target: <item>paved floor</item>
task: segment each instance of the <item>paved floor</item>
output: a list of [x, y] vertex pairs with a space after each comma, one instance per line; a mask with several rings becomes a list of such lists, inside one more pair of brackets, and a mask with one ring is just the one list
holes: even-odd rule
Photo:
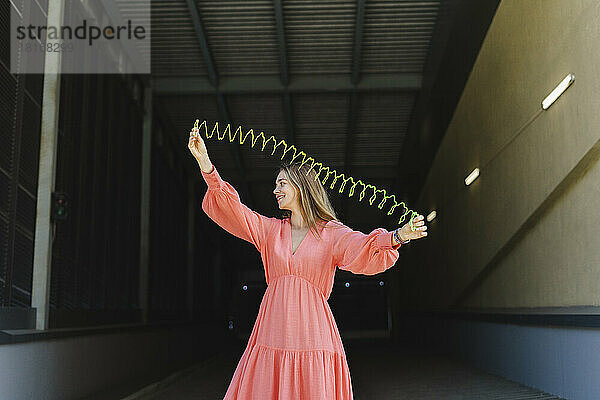
[[[352, 377], [355, 400], [390, 399], [409, 399], [413, 400], [430, 399], [560, 399], [556, 397], [471, 367], [459, 361], [452, 360], [444, 356], [418, 353], [414, 351], [393, 346], [382, 340], [343, 340]], [[153, 399], [176, 400], [222, 400], [245, 344], [240, 342], [238, 347], [218, 355], [195, 367], [188, 369], [187, 373], [170, 382], [153, 394], [135, 398], [146, 400]]]

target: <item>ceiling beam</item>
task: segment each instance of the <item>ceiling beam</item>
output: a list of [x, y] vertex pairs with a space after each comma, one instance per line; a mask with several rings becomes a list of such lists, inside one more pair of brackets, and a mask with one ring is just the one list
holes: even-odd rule
[[300, 75], [291, 80], [287, 86], [282, 84], [281, 74], [260, 76], [236, 76], [220, 77], [218, 86], [212, 85], [209, 78], [201, 76], [180, 76], [158, 77], [153, 78], [154, 95], [165, 95], [174, 94], [178, 95], [193, 94], [215, 94], [219, 92], [226, 94], [258, 93], [283, 93], [287, 90], [291, 93], [314, 92], [318, 93], [327, 92], [376, 91], [418, 91], [421, 87], [422, 77], [421, 73], [391, 73], [389, 74], [364, 74], [355, 86], [352, 82], [352, 74], [320, 75]]
[[[239, 174], [242, 187], [240, 189], [245, 195], [244, 203], [250, 208], [254, 209], [254, 204], [249, 187], [248, 181], [246, 177], [247, 173], [244, 167], [240, 150], [240, 146], [234, 142], [229, 148]], [[222, 121], [224, 121], [224, 127], [228, 124], [232, 123], [226, 101], [222, 93], [217, 93], [218, 110]]]
[[[185, 0], [191, 17], [197, 38], [200, 46], [204, 61], [208, 71], [208, 77], [207, 82], [213, 90], [213, 94], [216, 94], [218, 110], [221, 118], [226, 124], [231, 122], [231, 119], [223, 92], [218, 89], [219, 84], [218, 80], [219, 78], [206, 37], [205, 33], [195, 1], [197, 0]], [[240, 189], [244, 194], [246, 205], [253, 209], [253, 202], [249, 188], [248, 182], [245, 178], [245, 172], [239, 146], [230, 146], [231, 152], [241, 179], [242, 185]]]
[[287, 48], [286, 44], [283, 14], [283, 10], [281, 0], [273, 0], [274, 5], [276, 25], [278, 40], [280, 59], [280, 77], [283, 88], [283, 111], [286, 122], [288, 137], [288, 141], [293, 144], [295, 141], [295, 134], [292, 101], [288, 86], [289, 84], [289, 76], [287, 58]]
[[185, 0], [189, 11], [198, 41], [200, 46], [204, 61], [208, 71], [210, 86], [217, 87], [218, 85], [218, 75], [214, 63], [210, 49], [207, 42], [204, 30], [197, 7], [194, 0]]
[[293, 113], [293, 108], [292, 104], [291, 95], [287, 90], [283, 95], [283, 105], [286, 122], [288, 130], [288, 140], [290, 144], [295, 144], [295, 127]]
[[[358, 0], [356, 16], [353, 53], [352, 72], [351, 82], [353, 86], [350, 95], [347, 128], [345, 136], [346, 140], [344, 170], [345, 176], [352, 176], [351, 160], [353, 159], [353, 150], [354, 136], [356, 129], [359, 107], [359, 97], [356, 88], [360, 81], [361, 50], [362, 46], [363, 31], [365, 12], [365, 4], [366, 0]], [[342, 216], [347, 217], [348, 202], [342, 202]]]
[[287, 59], [287, 53], [285, 35], [282, 4], [280, 0], [273, 0], [275, 15], [277, 36], [279, 48], [280, 60], [281, 82], [284, 87], [288, 85], [289, 81]]
[[[356, 129], [359, 99], [358, 100], [359, 95], [356, 91], [352, 91], [350, 95], [347, 128], [345, 136], [346, 143], [345, 150], [344, 172], [345, 176], [353, 176], [354, 171], [351, 166], [352, 158], [353, 160], [354, 142], [354, 137]], [[347, 215], [348, 202], [342, 202], [342, 214], [345, 218]]]
[[358, 0], [357, 5], [356, 19], [355, 26], [354, 43], [353, 54], [352, 77], [352, 84], [357, 85], [360, 79], [360, 72], [361, 56], [362, 46], [363, 32], [365, 13], [365, 4], [366, 0]]

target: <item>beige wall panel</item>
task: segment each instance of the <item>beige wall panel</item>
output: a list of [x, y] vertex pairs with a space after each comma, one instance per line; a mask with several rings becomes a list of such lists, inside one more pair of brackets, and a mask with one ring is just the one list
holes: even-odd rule
[[[593, 0], [503, 0], [497, 11], [426, 181], [418, 203], [413, 208], [425, 214], [436, 208], [439, 217], [429, 225], [429, 237], [410, 244], [401, 262], [402, 276], [399, 300], [408, 307], [448, 307], [507, 243], [600, 138], [600, 2]], [[492, 272], [466, 300], [463, 307], [518, 307], [596, 305], [600, 304], [600, 164], [596, 161], [591, 170], [566, 191], [494, 268]], [[540, 102], [571, 71], [577, 80], [549, 110], [541, 112]], [[481, 169], [479, 178], [469, 187], [464, 186], [464, 179], [476, 166]]]

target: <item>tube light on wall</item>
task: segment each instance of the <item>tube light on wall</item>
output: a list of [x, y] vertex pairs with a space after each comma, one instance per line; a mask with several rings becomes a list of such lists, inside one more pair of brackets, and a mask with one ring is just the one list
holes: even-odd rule
[[434, 210], [432, 211], [427, 215], [426, 219], [429, 223], [430, 222], [434, 219], [435, 219], [436, 215], [436, 211]]
[[575, 79], [575, 75], [570, 72], [559, 84], [542, 102], [542, 109], [547, 110], [566, 90], [572, 83]]
[[475, 168], [465, 179], [465, 185], [470, 185], [479, 175], [479, 168]]

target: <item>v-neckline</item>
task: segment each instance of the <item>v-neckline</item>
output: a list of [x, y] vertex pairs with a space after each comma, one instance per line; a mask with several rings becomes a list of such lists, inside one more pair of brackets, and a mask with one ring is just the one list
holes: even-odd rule
[[290, 243], [289, 250], [290, 248], [290, 253], [292, 257], [296, 255], [309, 234], [310, 234], [310, 228], [307, 232], [304, 237], [299, 244], [295, 251], [293, 251], [292, 229], [291, 223], [291, 219], [288, 218], [289, 232], [289, 239]]
[[[291, 220], [290, 218], [286, 218], [288, 222], [289, 230], [288, 229], [289, 235], [289, 240], [290, 244], [289, 247], [290, 257], [293, 258], [298, 252], [309, 235], [310, 235], [311, 231], [310, 228], [298, 246], [295, 252], [293, 252], [293, 248], [292, 231]], [[328, 221], [323, 224], [323, 227], [329, 223], [329, 221]]]

